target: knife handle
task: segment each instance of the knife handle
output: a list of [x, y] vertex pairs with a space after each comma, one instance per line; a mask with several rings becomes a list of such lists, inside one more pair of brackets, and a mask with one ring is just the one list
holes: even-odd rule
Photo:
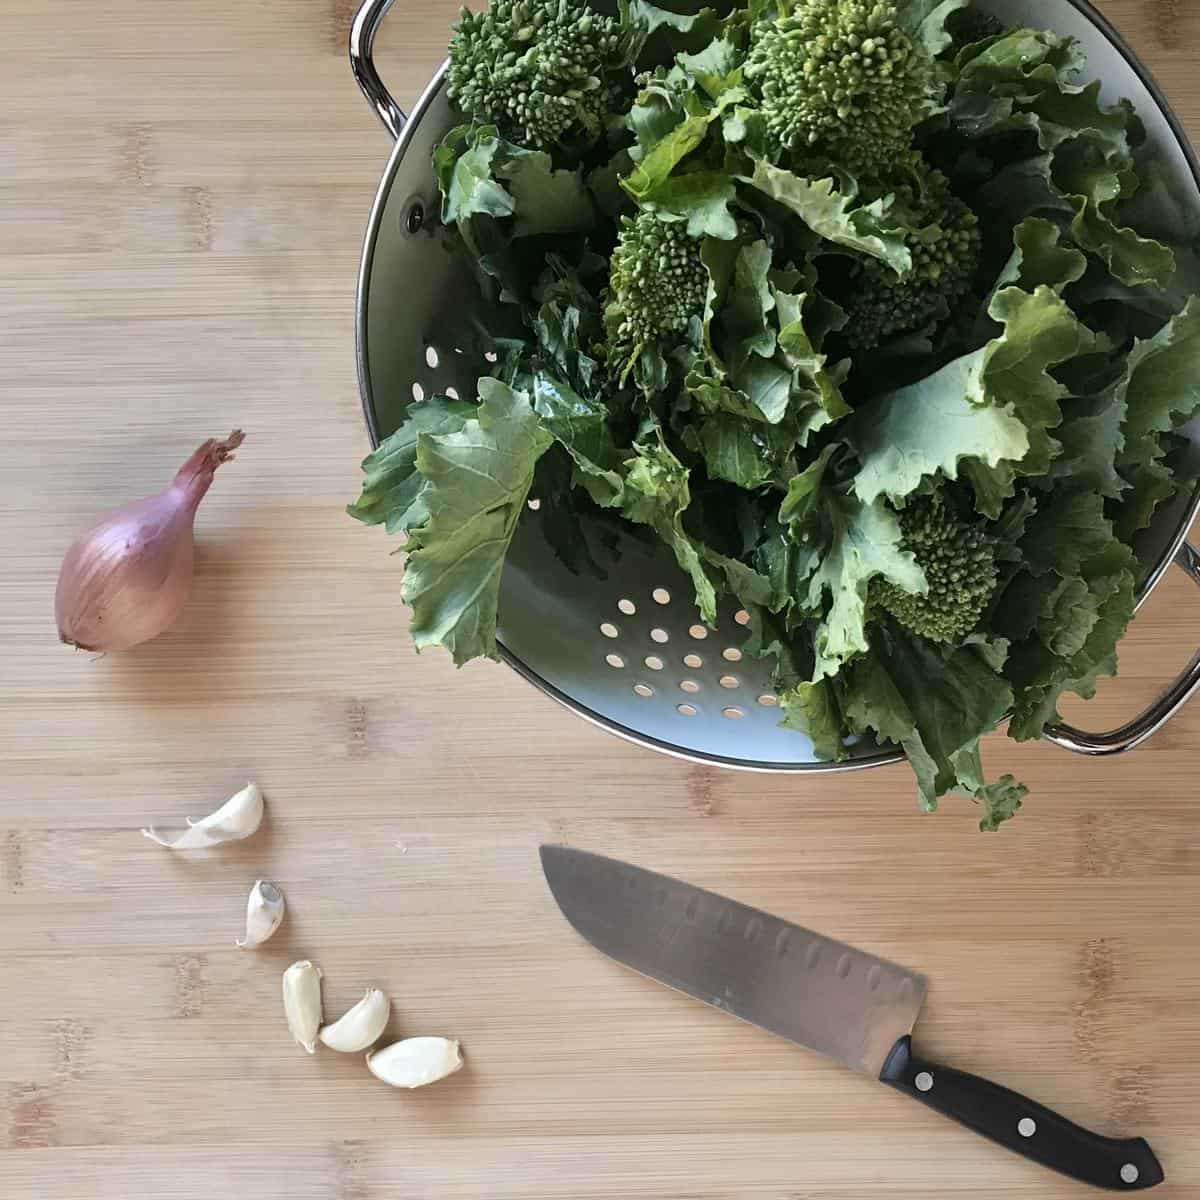
[[881, 1081], [1028, 1159], [1080, 1181], [1106, 1190], [1130, 1192], [1153, 1187], [1164, 1180], [1163, 1170], [1147, 1142], [1142, 1138], [1112, 1139], [1087, 1130], [1026, 1097], [987, 1080], [919, 1058], [914, 1052], [909, 1035], [898, 1040], [881, 1071]]

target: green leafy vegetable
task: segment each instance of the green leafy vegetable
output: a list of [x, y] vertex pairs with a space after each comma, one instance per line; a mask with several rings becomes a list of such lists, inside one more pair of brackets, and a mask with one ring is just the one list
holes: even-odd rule
[[527, 499], [536, 462], [553, 441], [551, 435], [542, 428], [525, 393], [514, 391], [498, 380], [480, 380], [480, 403], [477, 414], [452, 433], [420, 433], [416, 446], [416, 466], [429, 485], [423, 499], [429, 517], [419, 526], [410, 526], [407, 564], [401, 596], [412, 609], [410, 630], [417, 647], [446, 645], [459, 665], [477, 656], [497, 657], [495, 638], [500, 578], [504, 559]]
[[1087, 697], [1113, 672], [1143, 571], [1131, 543], [1176, 492], [1197, 488], [1194, 457], [1178, 453], [1181, 429], [1200, 414], [1200, 316], [1197, 206], [1139, 151], [1146, 133], [1130, 102], [1108, 103], [1075, 41], [1046, 30], [1010, 27], [964, 0], [744, 0], [682, 14], [643, 0], [593, 8], [584, 0], [494, 0], [484, 13], [463, 13], [450, 39], [448, 93], [462, 120], [433, 152], [446, 243], [466, 253], [496, 320], [475, 398], [419, 401], [366, 462], [355, 518], [408, 536], [404, 585], [417, 645], [444, 645], [457, 661], [494, 654], [500, 574], [519, 521], [531, 522], [579, 579], [602, 578], [619, 534], [668, 546], [708, 623], [729, 596], [750, 615], [743, 652], [772, 659], [782, 722], [822, 760], [843, 761], [874, 740], [903, 748], [926, 810], [954, 791], [976, 802], [981, 829], [996, 830], [1023, 806], [1024, 787], [984, 773], [979, 741], [1005, 721], [1017, 741], [1041, 736], [1067, 692]]

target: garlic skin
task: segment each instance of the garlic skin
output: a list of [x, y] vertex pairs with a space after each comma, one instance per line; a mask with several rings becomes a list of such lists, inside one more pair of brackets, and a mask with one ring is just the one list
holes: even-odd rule
[[284, 973], [282, 981], [283, 1003], [289, 1029], [295, 1041], [311, 1055], [316, 1052], [316, 1041], [322, 1018], [321, 983], [322, 971], [309, 961], [303, 960], [292, 964]]
[[245, 938], [237, 940], [236, 944], [239, 948], [256, 947], [267, 941], [279, 928], [285, 913], [285, 901], [282, 891], [270, 881], [258, 880], [252, 889], [247, 900]]
[[390, 999], [379, 989], [369, 989], [361, 1000], [336, 1021], [322, 1028], [319, 1033], [320, 1041], [333, 1050], [348, 1053], [357, 1053], [368, 1049], [381, 1037], [390, 1015]]
[[439, 1037], [414, 1037], [398, 1041], [366, 1057], [367, 1065], [373, 1075], [392, 1086], [412, 1089], [428, 1085], [458, 1071], [464, 1065], [458, 1040]]
[[156, 833], [153, 827], [141, 830], [142, 834], [157, 844], [173, 850], [197, 849], [250, 837], [260, 827], [264, 812], [264, 800], [261, 790], [256, 783], [250, 782], [217, 810], [198, 821], [187, 820], [189, 828], [173, 840], [164, 839]]

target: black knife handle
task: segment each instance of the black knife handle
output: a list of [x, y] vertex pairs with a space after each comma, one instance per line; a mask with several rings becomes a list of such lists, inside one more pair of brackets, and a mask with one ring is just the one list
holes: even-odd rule
[[913, 1052], [910, 1036], [897, 1041], [881, 1072], [881, 1081], [1028, 1159], [1085, 1183], [1108, 1190], [1132, 1192], [1152, 1187], [1164, 1181], [1164, 1172], [1145, 1139], [1111, 1139], [1084, 1129], [1041, 1105], [988, 1080], [923, 1060]]

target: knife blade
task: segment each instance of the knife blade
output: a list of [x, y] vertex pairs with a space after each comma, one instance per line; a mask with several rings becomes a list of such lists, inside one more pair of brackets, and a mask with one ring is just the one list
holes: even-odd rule
[[646, 976], [878, 1080], [1033, 1161], [1095, 1186], [1114, 1191], [1140, 1191], [1164, 1181], [1161, 1165], [1143, 1138], [1107, 1138], [1078, 1126], [1036, 1102], [988, 1080], [928, 1061], [913, 1050], [911, 1035], [929, 986], [923, 975], [790, 922], [684, 882], [617, 860], [563, 846], [543, 845], [539, 853], [554, 900], [573, 927], [599, 951]]

